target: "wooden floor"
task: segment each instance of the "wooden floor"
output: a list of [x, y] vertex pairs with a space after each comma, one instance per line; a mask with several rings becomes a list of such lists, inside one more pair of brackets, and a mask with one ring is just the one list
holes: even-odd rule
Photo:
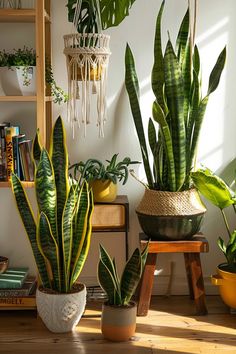
[[236, 354], [236, 314], [230, 314], [228, 309], [224, 306], [219, 298], [215, 296], [208, 296], [207, 301], [209, 316], [194, 316], [194, 304], [188, 297], [172, 296], [171, 298], [159, 297], [153, 297], [151, 308], [148, 317], [138, 317], [136, 336], [130, 341], [126, 343], [114, 343], [104, 340], [100, 332], [100, 310], [101, 304], [90, 304], [75, 333], [58, 335], [50, 333], [44, 326], [40, 319], [37, 319], [35, 313], [29, 312], [0, 312], [0, 354], [7, 354], [76, 354], [96, 354], [100, 353], [125, 354], [169, 354], [192, 353], [217, 354]]

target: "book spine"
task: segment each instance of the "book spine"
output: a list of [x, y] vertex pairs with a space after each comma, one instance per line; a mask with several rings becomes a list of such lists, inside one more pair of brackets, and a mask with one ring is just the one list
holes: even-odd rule
[[36, 300], [35, 296], [27, 296], [25, 297], [18, 297], [0, 298], [0, 308], [36, 308]]
[[14, 172], [13, 152], [13, 142], [12, 140], [13, 136], [18, 135], [19, 135], [19, 127], [7, 127], [6, 129], [5, 127], [5, 132], [6, 138], [5, 136], [6, 144], [6, 154], [7, 172], [7, 180], [9, 181], [11, 177], [12, 172]]
[[31, 140], [27, 140], [26, 142], [25, 140], [25, 150], [27, 165], [29, 177], [29, 181], [34, 181], [34, 165], [31, 156], [32, 145], [32, 141]]
[[22, 178], [22, 170], [20, 158], [19, 147], [19, 143], [24, 140], [25, 135], [17, 135], [12, 137], [13, 145], [13, 154], [14, 168], [14, 172], [21, 180]]
[[11, 124], [7, 123], [2, 123], [4, 124], [0, 124], [0, 182], [5, 181], [7, 180], [6, 167], [6, 151], [5, 134], [5, 127], [7, 127]]
[[29, 289], [25, 289], [9, 290], [5, 290], [1, 289], [0, 292], [0, 298], [9, 297], [14, 297], [18, 296], [23, 297], [29, 295]]

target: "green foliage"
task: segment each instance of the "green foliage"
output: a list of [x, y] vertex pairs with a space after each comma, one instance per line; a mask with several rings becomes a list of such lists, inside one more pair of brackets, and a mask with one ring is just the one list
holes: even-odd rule
[[143, 270], [145, 265], [148, 252], [148, 243], [144, 250], [140, 254], [140, 251], [137, 247], [126, 264], [123, 271], [121, 278], [119, 278], [116, 265], [115, 259], [112, 260], [106, 250], [100, 244], [100, 259], [98, 265], [98, 279], [101, 286], [106, 293], [108, 298], [109, 305], [113, 305], [124, 306], [128, 305], [132, 297], [141, 278]]
[[[25, 86], [29, 86], [31, 82], [31, 77], [30, 72], [31, 74], [30, 66], [36, 66], [36, 53], [34, 49], [24, 46], [23, 49], [14, 49], [13, 52], [0, 51], [0, 67], [8, 67], [10, 70], [12, 66], [19, 67], [23, 66], [23, 72], [22, 74], [24, 79], [23, 84]], [[45, 79], [47, 84], [50, 85], [51, 93], [54, 98], [52, 102], [60, 104], [68, 101], [68, 96], [63, 89], [58, 86], [54, 78], [51, 64], [46, 59], [45, 74]]]
[[236, 195], [234, 191], [219, 177], [215, 175], [208, 169], [200, 169], [197, 171], [191, 173], [191, 177], [193, 182], [195, 186], [204, 197], [221, 210], [224, 222], [228, 233], [229, 239], [227, 244], [220, 236], [218, 240], [218, 245], [224, 254], [231, 269], [236, 272], [236, 230], [230, 232], [229, 224], [225, 213], [223, 209], [232, 206], [236, 215]]
[[[106, 29], [110, 27], [117, 26], [123, 21], [125, 17], [129, 15], [129, 10], [132, 6], [135, 0], [98, 0], [100, 9], [98, 9], [96, 0], [82, 0], [81, 12], [80, 12], [78, 25], [77, 29], [79, 33], [95, 33], [99, 32], [99, 17], [101, 18], [102, 30]], [[67, 6], [68, 10], [68, 18], [69, 22], [73, 22], [77, 0], [68, 0]]]
[[140, 107], [139, 84], [132, 52], [128, 44], [126, 49], [125, 60], [126, 74], [125, 81], [134, 122], [138, 137], [148, 184], [150, 189], [169, 191], [181, 191], [191, 188], [190, 173], [193, 169], [201, 127], [210, 94], [217, 88], [226, 61], [226, 48], [222, 50], [210, 75], [208, 91], [205, 97], [201, 93], [200, 58], [197, 46], [195, 46], [192, 54], [191, 46], [189, 18], [189, 8], [183, 18], [177, 38], [175, 51], [169, 38], [163, 55], [162, 49], [161, 24], [165, 1], [163, 1], [157, 17], [154, 47], [154, 63], [151, 82], [155, 100], [153, 107], [153, 121], [149, 120], [148, 140], [153, 159], [152, 169], [149, 160], [149, 153], [143, 127], [143, 120]]
[[12, 175], [11, 183], [17, 206], [31, 245], [36, 263], [38, 268], [40, 279], [44, 288], [48, 288], [58, 292], [66, 293], [71, 291], [82, 269], [87, 256], [90, 244], [91, 232], [91, 220], [93, 209], [93, 196], [85, 180], [80, 187], [79, 182], [69, 185], [68, 168], [68, 154], [66, 146], [65, 135], [62, 119], [59, 117], [54, 126], [50, 149], [49, 153], [39, 145], [38, 132], [35, 138], [33, 146], [33, 154], [35, 166], [35, 189], [38, 206], [37, 221], [35, 218], [33, 212], [22, 184], [16, 175]]
[[94, 159], [89, 159], [85, 162], [80, 162], [73, 165], [69, 168], [74, 170], [73, 174], [75, 179], [79, 179], [84, 180], [90, 182], [94, 180], [103, 180], [101, 181], [110, 180], [116, 185], [118, 181], [121, 182], [123, 181], [123, 186], [127, 182], [128, 176], [128, 169], [127, 167], [133, 164], [138, 164], [138, 161], [131, 161], [130, 157], [125, 157], [122, 161], [118, 162], [117, 161], [118, 154], [114, 154], [111, 160], [106, 160], [107, 164], [106, 167], [100, 160]]

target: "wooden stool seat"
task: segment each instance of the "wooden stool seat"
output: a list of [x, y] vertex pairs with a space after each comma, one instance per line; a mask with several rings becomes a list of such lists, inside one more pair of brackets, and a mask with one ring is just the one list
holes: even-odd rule
[[[200, 234], [194, 236], [191, 240], [171, 241], [150, 241], [149, 246], [149, 250], [146, 263], [138, 292], [138, 308], [137, 312], [138, 316], [146, 316], [149, 309], [152, 291], [157, 258], [158, 253], [184, 253], [185, 265], [190, 295], [190, 298], [195, 300], [197, 315], [206, 315], [207, 311], [205, 299], [205, 291], [200, 257], [200, 253], [205, 253], [209, 251], [208, 241]], [[146, 235], [140, 233], [141, 243], [141, 249], [143, 249], [148, 241]]]

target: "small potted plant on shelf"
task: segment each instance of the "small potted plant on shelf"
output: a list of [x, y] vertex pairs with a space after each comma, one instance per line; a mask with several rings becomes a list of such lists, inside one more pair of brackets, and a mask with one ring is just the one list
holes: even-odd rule
[[216, 90], [224, 67], [226, 56], [226, 48], [222, 50], [210, 75], [207, 94], [202, 96], [201, 89], [200, 57], [197, 47], [191, 39], [190, 31], [189, 8], [184, 17], [177, 38], [175, 51], [169, 36], [164, 55], [162, 51], [161, 24], [165, 1], [163, 1], [157, 18], [154, 48], [154, 63], [151, 81], [155, 99], [152, 109], [153, 113], [153, 119], [149, 118], [148, 131], [148, 140], [153, 160], [153, 169], [150, 164], [149, 159], [150, 154], [146, 142], [139, 100], [139, 85], [135, 67], [134, 57], [129, 46], [127, 44], [125, 59], [126, 75], [125, 80], [131, 108], [140, 146], [147, 179], [146, 189], [142, 200], [136, 210], [140, 224], [145, 233], [154, 239], [189, 239], [199, 230], [203, 215], [206, 210], [199, 197], [197, 191], [191, 186], [190, 174], [193, 170], [202, 123], [210, 94]]
[[218, 274], [212, 276], [212, 284], [219, 286], [220, 294], [225, 304], [232, 308], [236, 309], [236, 296], [235, 298], [236, 290], [236, 230], [232, 231], [230, 229], [226, 214], [224, 211], [225, 208], [232, 206], [235, 214], [236, 212], [236, 194], [221, 178], [215, 175], [208, 169], [199, 169], [199, 170], [191, 174], [192, 179], [195, 186], [204, 197], [214, 205], [220, 209], [226, 228], [228, 236], [228, 240], [226, 243], [220, 236], [217, 242], [219, 247], [225, 256], [227, 262], [219, 265], [217, 269]]
[[51, 145], [49, 153], [39, 145], [38, 134], [34, 141], [33, 152], [35, 167], [35, 189], [38, 206], [38, 215], [36, 220], [22, 184], [16, 175], [12, 175], [12, 188], [18, 209], [30, 242], [38, 269], [40, 286], [36, 293], [36, 300], [38, 313], [49, 330], [53, 332], [67, 332], [72, 330], [78, 322], [84, 310], [86, 301], [86, 288], [84, 284], [78, 284], [77, 280], [85, 262], [90, 246], [91, 228], [91, 220], [93, 209], [93, 197], [86, 181], [81, 184], [75, 182], [69, 186], [68, 167], [68, 156], [62, 119], [59, 117], [54, 126]]
[[107, 165], [103, 164], [103, 162], [97, 159], [89, 159], [85, 162], [82, 161], [71, 166], [70, 169], [74, 169], [74, 178], [88, 181], [93, 190], [94, 198], [94, 202], [110, 202], [114, 201], [117, 195], [117, 186], [118, 182], [122, 182], [123, 186], [127, 182], [128, 178], [128, 166], [140, 163], [137, 161], [131, 161], [130, 157], [126, 157], [121, 161], [117, 161], [118, 154], [114, 154], [110, 160], [106, 160]]
[[[34, 49], [25, 47], [22, 49], [13, 50], [12, 52], [0, 51], [0, 69], [1, 85], [5, 95], [17, 96], [21, 95], [25, 96], [36, 95], [36, 53]], [[68, 95], [57, 85], [53, 75], [52, 67], [50, 63], [46, 59], [45, 72], [45, 80], [48, 85], [50, 85], [51, 93], [53, 97], [53, 102], [59, 104], [68, 100]]]
[[100, 244], [100, 258], [98, 266], [98, 278], [100, 285], [106, 293], [108, 300], [103, 305], [102, 310], [101, 329], [105, 338], [114, 341], [127, 341], [135, 334], [136, 324], [136, 318], [137, 308], [135, 302], [132, 301], [132, 297], [137, 287], [142, 275], [148, 252], [148, 244], [142, 252], [137, 248], [135, 250], [125, 266], [121, 278], [119, 278], [115, 261], [115, 259], [112, 260], [105, 249]]

